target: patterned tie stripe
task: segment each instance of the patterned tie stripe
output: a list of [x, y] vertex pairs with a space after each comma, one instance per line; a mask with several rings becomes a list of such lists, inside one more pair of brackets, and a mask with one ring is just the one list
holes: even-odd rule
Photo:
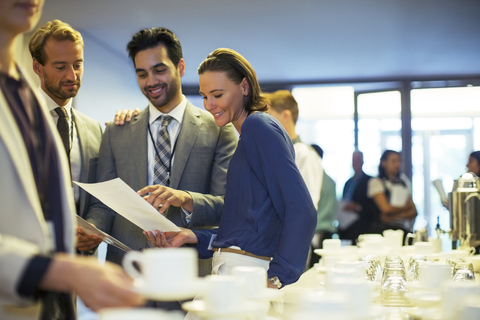
[[161, 126], [159, 131], [157, 135], [155, 159], [154, 172], [154, 184], [158, 184], [166, 186], [169, 184], [168, 173], [170, 165], [171, 155], [171, 144], [170, 139], [167, 128], [170, 123], [173, 119], [171, 116], [163, 115], [156, 119], [161, 121]]

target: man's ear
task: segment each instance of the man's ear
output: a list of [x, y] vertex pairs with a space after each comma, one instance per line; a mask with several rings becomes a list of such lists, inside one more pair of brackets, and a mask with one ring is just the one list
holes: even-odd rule
[[185, 72], [185, 68], [186, 68], [184, 59], [182, 57], [179, 61], [178, 65], [177, 67], [179, 71], [180, 77], [183, 77]]
[[285, 119], [292, 119], [292, 114], [290, 110], [283, 110], [282, 113], [282, 117]]
[[33, 69], [35, 73], [39, 76], [42, 76], [43, 74], [43, 65], [41, 65], [34, 57], [33, 60]]

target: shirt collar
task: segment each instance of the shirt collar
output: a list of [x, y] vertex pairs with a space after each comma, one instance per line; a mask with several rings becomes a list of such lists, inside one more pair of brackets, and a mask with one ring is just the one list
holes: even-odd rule
[[[182, 100], [179, 105], [178, 105], [167, 115], [172, 116], [180, 125], [182, 122], [183, 117], [186, 107], [187, 103], [187, 99], [183, 94], [182, 96]], [[149, 123], [152, 124], [160, 116], [165, 114], [161, 112], [150, 102], [149, 103]]]
[[[49, 111], [55, 113], [54, 111], [57, 107], [61, 107], [43, 90], [40, 85], [38, 89], [38, 94], [43, 98]], [[73, 99], [71, 97], [68, 102], [64, 107], [70, 119], [72, 119], [71, 115], [72, 111], [71, 112], [72, 107], [72, 103]]]

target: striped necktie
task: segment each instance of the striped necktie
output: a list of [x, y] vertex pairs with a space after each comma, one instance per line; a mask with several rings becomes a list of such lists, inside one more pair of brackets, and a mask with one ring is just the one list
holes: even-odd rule
[[169, 173], [172, 150], [171, 145], [170, 139], [167, 128], [170, 123], [173, 119], [173, 117], [167, 115], [163, 115], [156, 119], [161, 121], [161, 127], [157, 135], [155, 160], [154, 171], [154, 184], [158, 184], [166, 186], [170, 185], [169, 184]]

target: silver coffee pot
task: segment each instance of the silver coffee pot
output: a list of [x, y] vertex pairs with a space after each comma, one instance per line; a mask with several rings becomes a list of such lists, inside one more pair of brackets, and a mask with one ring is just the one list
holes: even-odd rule
[[463, 174], [455, 181], [451, 195], [450, 207], [451, 223], [451, 234], [452, 240], [460, 240], [460, 247], [475, 247], [480, 245], [480, 178], [473, 173], [468, 172]]

